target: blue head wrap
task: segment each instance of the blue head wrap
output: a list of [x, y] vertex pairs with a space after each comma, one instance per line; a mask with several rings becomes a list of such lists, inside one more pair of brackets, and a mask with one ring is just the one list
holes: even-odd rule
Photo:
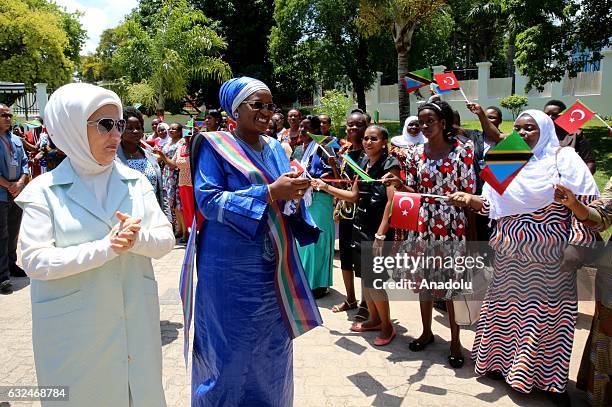
[[256, 79], [248, 77], [238, 77], [226, 81], [221, 87], [219, 91], [219, 98], [221, 106], [232, 119], [235, 119], [235, 113], [238, 106], [252, 94], [260, 90], [265, 90], [270, 91], [268, 87], [262, 82]]

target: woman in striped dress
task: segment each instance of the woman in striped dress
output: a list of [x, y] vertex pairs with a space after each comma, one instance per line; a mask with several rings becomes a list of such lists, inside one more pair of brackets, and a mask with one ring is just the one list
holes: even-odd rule
[[515, 390], [526, 393], [535, 388], [548, 392], [560, 401], [567, 401], [566, 389], [577, 310], [575, 272], [577, 246], [586, 245], [596, 240], [596, 233], [579, 222], [565, 206], [554, 202], [554, 184], [559, 183], [575, 192], [583, 202], [588, 202], [599, 195], [595, 182], [587, 167], [573, 149], [559, 147], [552, 120], [541, 111], [528, 110], [518, 116], [514, 128], [532, 149], [534, 154], [501, 196], [486, 183], [481, 197], [460, 192], [451, 195], [451, 202], [459, 206], [466, 206], [497, 221], [490, 242], [495, 251], [495, 272], [481, 309], [472, 355], [476, 365], [476, 373], [503, 379]]

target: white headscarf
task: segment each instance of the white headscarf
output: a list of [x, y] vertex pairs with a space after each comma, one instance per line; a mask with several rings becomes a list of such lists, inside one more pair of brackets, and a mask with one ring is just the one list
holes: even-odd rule
[[559, 142], [556, 135], [553, 121], [544, 113], [538, 110], [527, 110], [520, 114], [517, 119], [525, 115], [531, 116], [536, 122], [539, 128], [540, 134], [537, 144], [532, 150], [534, 155], [518, 174], [505, 191], [503, 195], [499, 195], [489, 184], [485, 184], [482, 193], [491, 203], [490, 217], [494, 219], [512, 215], [532, 213], [551, 204], [554, 200], [554, 190], [553, 185], [558, 183], [568, 188], [577, 195], [590, 195], [599, 196], [599, 191], [594, 179], [586, 165], [573, 148], [559, 148]]
[[419, 144], [423, 144], [427, 142], [427, 139], [420, 130], [416, 136], [412, 136], [408, 131], [408, 124], [414, 121], [418, 121], [418, 116], [409, 116], [405, 121], [402, 132], [402, 136], [396, 136], [391, 139], [391, 143], [397, 147], [404, 148], [410, 145]]
[[113, 92], [104, 88], [84, 83], [73, 83], [62, 86], [52, 94], [45, 108], [45, 124], [51, 138], [58, 148], [66, 154], [72, 166], [79, 174], [90, 175], [102, 173], [112, 167], [112, 162], [106, 165], [99, 164], [92, 155], [87, 136], [87, 121], [91, 114], [104, 105], [110, 104], [116, 106], [122, 118], [122, 104], [118, 96]]

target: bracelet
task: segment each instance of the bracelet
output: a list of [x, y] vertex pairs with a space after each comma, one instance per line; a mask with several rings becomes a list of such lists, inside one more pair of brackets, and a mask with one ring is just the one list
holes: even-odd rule
[[272, 197], [271, 188], [269, 184], [265, 185], [267, 186], [267, 190], [269, 199], [270, 199], [270, 203], [273, 203], [274, 202], [274, 198]]
[[379, 240], [383, 240], [383, 242], [386, 238], [386, 235], [382, 234], [384, 235], [375, 234], [375, 239]]

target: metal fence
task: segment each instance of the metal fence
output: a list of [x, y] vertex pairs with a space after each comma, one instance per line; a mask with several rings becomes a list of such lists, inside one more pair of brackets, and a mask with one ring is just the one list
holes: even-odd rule
[[28, 121], [31, 117], [39, 114], [39, 109], [35, 93], [26, 93], [26, 94], [17, 98], [12, 108], [13, 113], [17, 116], [25, 117]]

